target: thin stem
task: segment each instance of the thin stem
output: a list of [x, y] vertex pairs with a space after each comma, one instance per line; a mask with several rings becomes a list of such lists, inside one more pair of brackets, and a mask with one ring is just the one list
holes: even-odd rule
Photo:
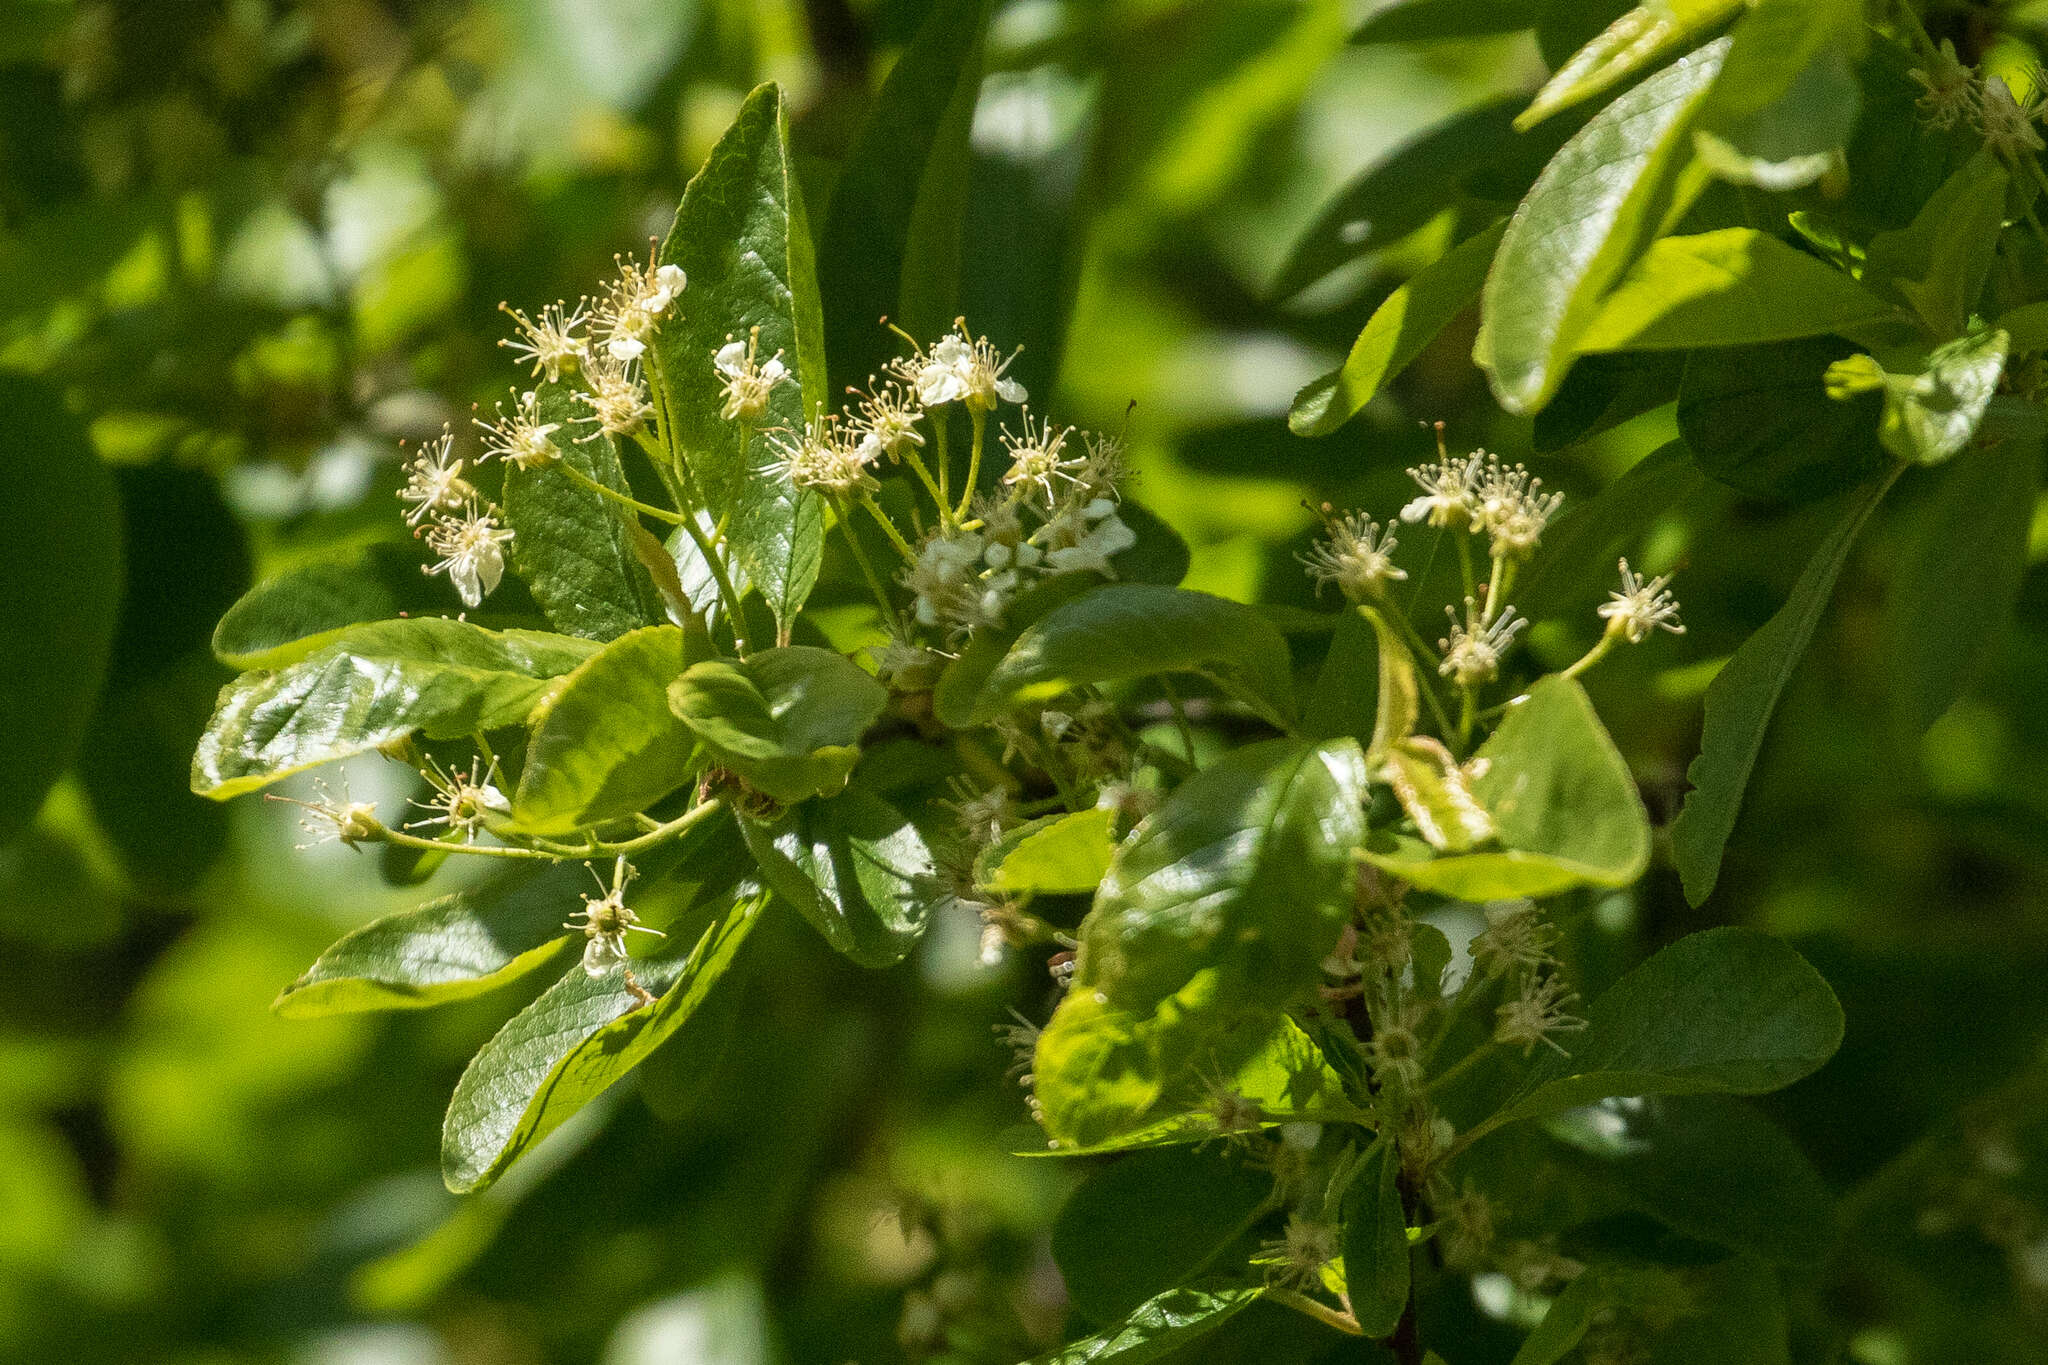
[[1261, 1292], [1263, 1297], [1300, 1312], [1324, 1324], [1350, 1336], [1364, 1336], [1363, 1331], [1355, 1318], [1295, 1290], [1272, 1285]]
[[669, 524], [682, 525], [687, 519], [673, 511], [642, 502], [624, 493], [609, 487], [585, 474], [566, 460], [558, 460], [554, 465], [574, 482], [637, 513], [649, 516]]
[[846, 542], [877, 604], [886, 628], [899, 637], [906, 634], [899, 616], [856, 533], [850, 519], [846, 514], [850, 509], [842, 505], [839, 509], [838, 524]]
[[1471, 598], [1476, 595], [1476, 579], [1469, 533], [1463, 530], [1457, 530], [1453, 532], [1457, 544], [1464, 597]]
[[1190, 766], [1194, 763], [1196, 754], [1194, 738], [1184, 702], [1168, 676], [1162, 674], [1159, 682], [1170, 705], [1177, 730], [1185, 752], [1185, 757]]
[[1425, 1088], [1425, 1093], [1436, 1093], [1488, 1056], [1497, 1045], [1493, 1037], [1488, 1037], [1458, 1061], [1438, 1075], [1431, 1078]]
[[949, 486], [948, 424], [946, 409], [942, 406], [932, 409], [935, 462], [937, 466], [937, 493], [942, 521], [950, 524], [953, 520]]
[[899, 555], [909, 564], [915, 564], [918, 558], [916, 550], [904, 539], [892, 522], [874, 500], [871, 492], [863, 491], [859, 501], [884, 532]]
[[914, 448], [906, 448], [900, 458], [912, 469], [936, 504], [942, 517], [946, 514], [947, 504], [939, 485], [935, 482], [928, 467]]
[[387, 826], [378, 837], [385, 842], [426, 852], [475, 855], [521, 859], [540, 859], [553, 860], [557, 855], [539, 850], [503, 846], [451, 843], [440, 840], [425, 839]]
[[1613, 649], [1619, 632], [1612, 629], [1605, 631], [1595, 645], [1562, 672], [1561, 676], [1568, 678], [1576, 678], [1597, 664]]
[[1440, 662], [1439, 656], [1423, 639], [1412, 624], [1402, 613], [1386, 612], [1379, 614], [1396, 625], [1409, 649], [1427, 664], [1427, 675], [1417, 677], [1418, 690], [1428, 704], [1442, 735], [1448, 738], [1453, 732], [1452, 724], [1437, 692], [1436, 680]]
[[1509, 570], [1506, 556], [1493, 555], [1490, 575], [1485, 600], [1482, 606], [1481, 627], [1490, 626], [1500, 612], [1505, 595]]
[[743, 625], [740, 598], [733, 586], [719, 550], [704, 533], [693, 515], [681, 523], [685, 532], [697, 547], [712, 575], [733, 637], [735, 653], [743, 659], [749, 652]]
[[972, 435], [970, 461], [960, 500], [953, 513], [953, 519], [957, 521], [966, 516], [976, 490], [983, 453], [987, 416], [980, 408], [970, 408]]
[[700, 803], [682, 815], [635, 838], [617, 843], [597, 843], [598, 850], [606, 854], [628, 856], [677, 836], [724, 808], [724, 800], [717, 798], [711, 798]]

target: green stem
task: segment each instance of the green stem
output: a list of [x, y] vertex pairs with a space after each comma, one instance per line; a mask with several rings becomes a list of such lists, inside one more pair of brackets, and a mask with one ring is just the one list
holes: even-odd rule
[[585, 474], [567, 460], [558, 460], [555, 466], [574, 482], [639, 514], [643, 514], [673, 525], [683, 525], [686, 519], [673, 511], [642, 502], [624, 493], [609, 487]]
[[969, 509], [977, 487], [985, 440], [986, 414], [978, 408], [970, 408], [970, 415], [972, 430], [970, 461], [960, 500], [953, 513], [953, 519], [957, 521], [965, 517]]
[[556, 855], [540, 850], [502, 846], [451, 843], [423, 838], [386, 826], [380, 836], [382, 841], [427, 852], [476, 855], [506, 858], [555, 860]]
[[899, 638], [907, 636], [901, 620], [855, 531], [849, 516], [850, 508], [842, 504], [837, 510], [839, 528], [878, 606], [886, 629]]
[[929, 468], [914, 448], [906, 448], [901, 458], [915, 473], [935, 503], [942, 518], [947, 514], [947, 503], [944, 494], [933, 478]]
[[683, 529], [697, 547], [711, 573], [733, 637], [735, 654], [743, 659], [749, 651], [744, 631], [740, 598], [730, 579], [720, 551], [704, 533], [693, 515], [681, 523]]
[[937, 494], [941, 519], [949, 526], [953, 520], [949, 490], [949, 467], [947, 410], [941, 406], [932, 410], [935, 463], [937, 467]]
[[1463, 595], [1467, 598], [1473, 598], [1476, 594], [1476, 580], [1469, 532], [1459, 529], [1452, 532], [1456, 539], [1459, 558]]
[[1506, 556], [1494, 555], [1492, 559], [1491, 570], [1480, 622], [1481, 628], [1491, 625], [1501, 611], [1507, 586], [1509, 569]]
[[1576, 678], [1601, 661], [1612, 650], [1620, 632], [1610, 626], [1590, 649], [1575, 662], [1562, 671], [1561, 677]]
[[1351, 1336], [1364, 1336], [1363, 1332], [1356, 1319], [1295, 1290], [1272, 1285], [1262, 1291], [1262, 1297], [1300, 1312], [1334, 1329]]
[[871, 492], [863, 491], [859, 501], [884, 532], [894, 548], [907, 564], [915, 564], [918, 558], [916, 550], [904, 539], [892, 522], [875, 502]]
[[1458, 1061], [1441, 1073], [1431, 1078], [1425, 1088], [1425, 1093], [1435, 1093], [1447, 1086], [1490, 1054], [1497, 1044], [1492, 1037], [1488, 1037]]
[[1160, 682], [1163, 691], [1170, 705], [1178, 733], [1184, 748], [1186, 761], [1192, 766], [1197, 758], [1193, 734], [1184, 703], [1177, 690], [1166, 675], [1161, 675]]

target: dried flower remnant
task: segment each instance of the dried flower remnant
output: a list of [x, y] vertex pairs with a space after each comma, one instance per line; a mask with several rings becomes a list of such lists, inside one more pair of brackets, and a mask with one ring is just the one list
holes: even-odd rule
[[582, 896], [584, 904], [563, 927], [583, 932], [587, 940], [581, 963], [587, 975], [597, 978], [613, 968], [625, 966], [630, 961], [625, 937], [630, 931], [665, 937], [663, 932], [641, 924], [636, 914], [624, 902], [624, 889], [635, 874], [623, 854], [616, 861], [612, 882], [608, 889], [599, 879], [600, 896]]
[[1321, 593], [1322, 588], [1335, 585], [1348, 601], [1356, 603], [1380, 598], [1392, 583], [1407, 579], [1407, 572], [1394, 564], [1392, 556], [1399, 543], [1392, 529], [1352, 512], [1337, 517], [1324, 505], [1326, 535], [1314, 545], [1308, 554], [1298, 557]]
[[1004, 485], [1042, 498], [1044, 505], [1050, 507], [1057, 503], [1061, 486], [1080, 487], [1080, 474], [1087, 466], [1087, 457], [1067, 454], [1067, 444], [1074, 431], [1071, 427], [1057, 428], [1048, 420], [1042, 420], [1034, 427], [1028, 408], [1023, 413], [1021, 434], [1012, 434], [1005, 426], [1001, 438], [1010, 455], [1012, 465], [1001, 478]]
[[522, 394], [514, 393], [512, 411], [507, 415], [502, 405], [494, 409], [495, 420], [475, 419], [475, 424], [483, 434], [486, 458], [495, 457], [524, 470], [538, 469], [553, 463], [560, 457], [551, 437], [562, 428], [560, 423], [544, 423], [539, 419], [537, 391], [529, 390]]
[[430, 800], [411, 803], [427, 813], [423, 819], [406, 825], [411, 830], [440, 824], [451, 834], [460, 834], [464, 842], [472, 842], [484, 831], [490, 818], [510, 815], [510, 803], [497, 785], [497, 762], [493, 759], [486, 764], [473, 764], [467, 769], [446, 770], [429, 759], [423, 773], [435, 793]]
[[841, 500], [872, 490], [877, 482], [869, 471], [881, 452], [873, 439], [843, 425], [834, 413], [812, 418], [801, 433], [785, 431], [770, 436], [770, 445], [778, 456], [774, 468], [795, 487], [815, 489]]
[[1526, 976], [1516, 997], [1498, 1007], [1495, 1039], [1504, 1045], [1521, 1047], [1525, 1056], [1540, 1042], [1564, 1055], [1565, 1049], [1550, 1035], [1586, 1029], [1588, 1022], [1567, 1012], [1577, 998], [1556, 975], [1538, 976], [1533, 973]]
[[1458, 622], [1454, 609], [1447, 607], [1445, 612], [1451, 617], [1450, 634], [1438, 642], [1443, 656], [1438, 672], [1454, 681], [1462, 688], [1475, 688], [1498, 678], [1500, 662], [1528, 621], [1517, 616], [1512, 606], [1505, 608], [1489, 622], [1482, 617], [1475, 599], [1468, 597], [1465, 601], [1465, 623]]
[[1930, 69], [1912, 69], [1907, 73], [1925, 92], [1915, 101], [1924, 123], [1931, 127], [1944, 130], [1954, 127], [1958, 121], [1975, 121], [1979, 91], [1975, 68], [1961, 63], [1951, 40], [1942, 39]]
[[600, 435], [630, 435], [641, 430], [654, 411], [646, 389], [631, 359], [622, 359], [608, 353], [591, 356], [584, 370], [588, 390], [577, 393], [576, 398], [590, 408], [596, 429], [577, 439], [586, 443]]

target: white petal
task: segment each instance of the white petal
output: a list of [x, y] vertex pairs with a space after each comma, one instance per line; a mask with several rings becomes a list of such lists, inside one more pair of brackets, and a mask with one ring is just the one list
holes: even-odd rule
[[1021, 383], [1009, 378], [999, 378], [995, 385], [997, 396], [1006, 403], [1021, 404], [1027, 400], [1027, 391]]
[[622, 336], [610, 339], [607, 343], [607, 351], [611, 358], [621, 361], [629, 361], [642, 355], [646, 349], [645, 343], [636, 338]]
[[746, 344], [740, 341], [730, 341], [714, 354], [714, 366], [723, 375], [732, 376], [743, 373], [746, 351]]
[[655, 279], [658, 287], [672, 296], [683, 291], [686, 286], [686, 274], [681, 268], [672, 264], [665, 264], [658, 267], [655, 272]]
[[771, 386], [780, 383], [789, 375], [789, 371], [779, 357], [772, 357], [761, 366], [761, 376]]

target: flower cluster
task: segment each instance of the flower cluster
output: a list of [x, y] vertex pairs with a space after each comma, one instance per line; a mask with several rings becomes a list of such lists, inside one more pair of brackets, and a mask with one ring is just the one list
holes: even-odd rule
[[1441, 529], [1468, 530], [1487, 534], [1493, 558], [1525, 561], [1534, 553], [1547, 526], [1564, 499], [1562, 494], [1542, 492], [1542, 480], [1520, 465], [1507, 466], [1483, 450], [1455, 460], [1443, 452], [1439, 430], [1439, 460], [1407, 470], [1422, 494], [1401, 508], [1400, 520]]
[[398, 495], [409, 507], [405, 520], [440, 559], [424, 571], [447, 574], [465, 605], [474, 609], [500, 582], [504, 572], [504, 548], [514, 533], [501, 523], [498, 507], [484, 499], [465, 475], [466, 462], [453, 454], [454, 434], [445, 428], [441, 436], [425, 444], [406, 466], [406, 480]]
[[2048, 113], [2048, 75], [2037, 66], [2025, 73], [2026, 97], [2018, 97], [2006, 76], [1981, 76], [1976, 67], [1960, 62], [1952, 42], [1944, 38], [1925, 67], [1908, 72], [1923, 91], [1916, 101], [1924, 123], [1944, 131], [1963, 121], [1973, 128], [1995, 152], [2009, 161], [2044, 150], [2044, 141], [2038, 125]]

